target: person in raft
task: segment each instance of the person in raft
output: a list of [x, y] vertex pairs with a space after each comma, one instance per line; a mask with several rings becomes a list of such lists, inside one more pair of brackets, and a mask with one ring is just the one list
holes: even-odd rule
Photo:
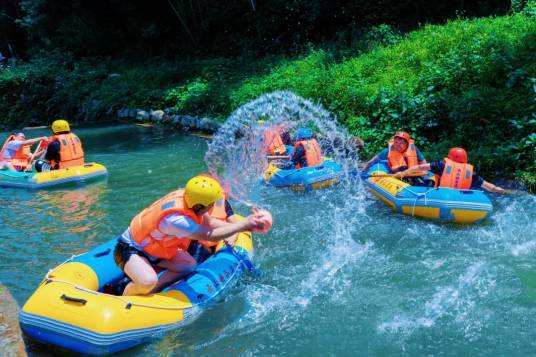
[[[422, 164], [426, 164], [427, 162], [422, 154], [415, 144], [410, 135], [403, 131], [398, 131], [388, 143], [388, 147], [375, 156], [364, 165], [363, 171], [366, 171], [370, 166], [379, 161], [387, 161], [388, 166], [391, 173], [394, 173], [406, 170], [407, 168]], [[421, 186], [429, 186], [433, 185], [433, 175], [426, 175], [426, 173], [422, 173], [424, 177], [413, 176], [410, 180], [410, 184]], [[414, 174], [418, 174], [419, 172], [415, 170]]]
[[[197, 262], [187, 251], [191, 240], [198, 240], [215, 242], [231, 238], [239, 232], [250, 231], [263, 234], [270, 229], [272, 221], [271, 214], [265, 210], [254, 208], [253, 213], [244, 219], [234, 223], [230, 223], [211, 217], [207, 214], [224, 195], [224, 191], [218, 181], [206, 175], [199, 175], [190, 179], [186, 184], [185, 188], [174, 191], [166, 195], [134, 217], [129, 227], [119, 239], [114, 251], [114, 258], [117, 264], [131, 280], [125, 288], [122, 295], [144, 295], [156, 292], [194, 270]], [[158, 277], [154, 267], [165, 268], [166, 272]]]
[[7, 169], [11, 171], [20, 171], [24, 170], [31, 165], [30, 160], [32, 156], [31, 151], [31, 145], [40, 141], [48, 139], [46, 137], [42, 137], [26, 140], [25, 134], [22, 132], [18, 132], [9, 136], [4, 144], [0, 153], [0, 169]]
[[41, 172], [68, 168], [76, 166], [80, 166], [84, 165], [84, 153], [80, 139], [75, 134], [71, 132], [69, 123], [63, 119], [57, 119], [52, 123], [51, 128], [55, 135], [49, 138], [46, 144], [46, 151], [44, 154], [44, 160], [42, 159], [37, 160], [35, 164], [35, 168], [37, 172]]
[[265, 128], [263, 132], [263, 151], [269, 156], [286, 156], [292, 154], [293, 147], [294, 143], [290, 135], [289, 129], [287, 125], [283, 124], [275, 125], [276, 126], [270, 125], [265, 121], [263, 120], [257, 120], [257, 124], [258, 124]]
[[441, 161], [436, 161], [429, 163], [422, 164], [411, 167], [394, 175], [399, 178], [421, 171], [430, 171], [438, 176], [436, 179], [436, 187], [445, 187], [465, 190], [467, 189], [482, 188], [488, 191], [503, 194], [507, 193], [504, 189], [486, 181], [476, 174], [473, 170], [473, 166], [467, 163], [467, 153], [463, 148], [455, 147], [449, 150], [448, 156]]
[[296, 131], [294, 150], [289, 160], [281, 164], [280, 168], [287, 170], [296, 168], [300, 168], [320, 165], [323, 161], [320, 147], [317, 141], [313, 136], [312, 130], [308, 128], [301, 128]]

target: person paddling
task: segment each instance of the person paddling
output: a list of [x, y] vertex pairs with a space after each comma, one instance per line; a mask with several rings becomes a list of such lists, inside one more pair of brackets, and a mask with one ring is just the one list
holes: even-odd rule
[[40, 159], [36, 161], [35, 166], [36, 171], [39, 172], [62, 169], [84, 165], [84, 153], [81, 141], [75, 134], [71, 132], [69, 123], [64, 119], [57, 119], [52, 123], [51, 128], [54, 133], [52, 137], [49, 138], [44, 156], [44, 160]]
[[[387, 161], [388, 166], [391, 173], [395, 173], [420, 164], [426, 164], [427, 162], [422, 154], [409, 134], [403, 131], [398, 131], [388, 143], [388, 147], [375, 156], [364, 165], [363, 170], [364, 172], [372, 165], [378, 161]], [[420, 186], [433, 186], [432, 177], [424, 172], [422, 174], [423, 178], [419, 177], [411, 177], [411, 183]], [[413, 173], [419, 173], [417, 170]]]
[[308, 128], [301, 128], [296, 131], [294, 150], [288, 161], [284, 162], [280, 165], [281, 168], [286, 170], [320, 165], [323, 161], [320, 147], [317, 141], [313, 136], [312, 130]]
[[22, 132], [18, 132], [9, 136], [2, 148], [0, 155], [0, 169], [5, 168], [11, 171], [20, 171], [25, 170], [31, 164], [30, 160], [32, 156], [31, 151], [31, 145], [47, 138], [45, 137], [41, 137], [27, 140], [25, 134]]

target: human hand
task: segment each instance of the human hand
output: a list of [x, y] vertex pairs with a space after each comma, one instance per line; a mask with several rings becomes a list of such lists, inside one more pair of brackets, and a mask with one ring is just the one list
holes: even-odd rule
[[505, 194], [508, 192], [502, 188], [503, 187], [495, 186], [494, 192], [501, 194]]
[[270, 230], [272, 226], [273, 220], [271, 213], [267, 210], [261, 209], [254, 207], [252, 210], [253, 214], [247, 217], [247, 229], [255, 233], [265, 233]]

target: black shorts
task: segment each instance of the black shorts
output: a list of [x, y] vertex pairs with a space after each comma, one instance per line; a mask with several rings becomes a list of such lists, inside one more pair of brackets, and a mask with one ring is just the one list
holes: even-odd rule
[[157, 258], [151, 257], [144, 252], [140, 250], [136, 247], [121, 239], [119, 239], [115, 247], [114, 252], [114, 259], [117, 265], [123, 270], [125, 265], [128, 261], [132, 255], [138, 255], [147, 259], [151, 265], [156, 265], [162, 260]]

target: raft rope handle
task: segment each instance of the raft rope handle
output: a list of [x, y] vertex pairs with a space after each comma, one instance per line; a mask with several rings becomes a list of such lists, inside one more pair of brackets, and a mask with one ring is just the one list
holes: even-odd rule
[[[206, 302], [202, 302], [188, 306], [179, 306], [177, 307], [173, 306], [169, 307], [146, 304], [132, 302], [119, 296], [100, 292], [89, 289], [73, 283], [69, 281], [58, 279], [50, 277], [50, 272], [69, 262], [74, 258], [81, 255], [85, 254], [85, 253], [78, 255], [74, 255], [70, 258], [47, 272], [44, 279], [47, 283], [52, 282], [63, 283], [72, 286], [77, 289], [86, 292], [96, 295], [105, 295], [119, 300], [125, 304], [125, 308], [129, 309], [133, 306], [151, 308], [165, 310], [184, 310], [204, 305], [206, 304]], [[242, 266], [242, 264], [238, 264], [236, 269], [233, 272], [231, 277], [214, 296], [216, 296], [227, 287], [227, 285], [231, 282], [238, 271], [238, 267]]]
[[[412, 194], [416, 196], [416, 197], [413, 203], [412, 212], [412, 216], [415, 216], [415, 210], [416, 204], [419, 198], [424, 196], [424, 201], [425, 207], [427, 204], [427, 194], [431, 191], [436, 190], [436, 188], [431, 188], [425, 192], [423, 193], [419, 193], [415, 192], [408, 188], [412, 186], [408, 186], [403, 188], [403, 190], [406, 190]], [[466, 189], [468, 190], [462, 190], [464, 191], [479, 192], [483, 192], [479, 190], [470, 189]]]
[[420, 197], [424, 197], [424, 205], [427, 206], [427, 194], [431, 191], [435, 189], [433, 188], [432, 188], [423, 193], [419, 193], [415, 192], [408, 188], [409, 186], [406, 187], [402, 189], [405, 190], [416, 196], [412, 207], [412, 216], [415, 216], [415, 210], [416, 204]]

